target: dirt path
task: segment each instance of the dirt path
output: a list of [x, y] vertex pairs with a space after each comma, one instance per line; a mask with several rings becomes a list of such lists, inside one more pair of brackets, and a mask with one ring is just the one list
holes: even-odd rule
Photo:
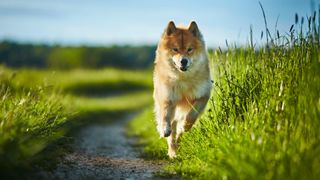
[[52, 172], [43, 174], [46, 179], [159, 179], [153, 175], [160, 171], [163, 163], [159, 162], [145, 160], [139, 157], [138, 148], [133, 146], [134, 140], [126, 137], [125, 134], [125, 125], [134, 115], [130, 115], [122, 119], [116, 120], [109, 124], [92, 124], [82, 128], [74, 136], [75, 139], [72, 145], [73, 152], [64, 157], [62, 162], [58, 164], [57, 168]]

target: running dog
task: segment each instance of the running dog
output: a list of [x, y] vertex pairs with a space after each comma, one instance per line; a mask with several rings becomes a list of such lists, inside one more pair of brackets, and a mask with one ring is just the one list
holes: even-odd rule
[[196, 22], [192, 21], [188, 27], [176, 26], [173, 21], [170, 21], [160, 39], [156, 53], [153, 81], [154, 81], [154, 91], [153, 96], [155, 104], [155, 113], [157, 125], [157, 129], [161, 137], [166, 137], [168, 145], [168, 154], [170, 158], [176, 157], [179, 139], [183, 132], [187, 131], [192, 127], [199, 115], [204, 109], [210, 97], [212, 85], [211, 76], [207, 52], [204, 40]]

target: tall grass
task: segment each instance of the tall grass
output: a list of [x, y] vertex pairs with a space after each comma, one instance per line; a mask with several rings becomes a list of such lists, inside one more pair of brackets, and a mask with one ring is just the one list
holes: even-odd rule
[[[225, 53], [219, 49], [210, 54], [213, 67], [215, 84], [211, 98], [206, 110], [193, 129], [182, 137], [177, 158], [166, 168], [185, 177], [235, 179], [316, 179], [320, 177], [320, 79], [319, 26], [316, 21], [316, 12], [308, 20], [307, 32], [303, 32], [303, 20], [297, 20], [288, 34], [280, 35], [277, 30], [276, 37], [271, 37], [267, 27], [265, 33], [268, 37], [266, 46], [256, 49], [251, 41], [248, 47], [235, 48], [230, 46]], [[156, 136], [148, 137], [146, 144], [149, 151], [152, 146], [152, 141], [160, 143]], [[144, 123], [150, 123], [151, 116], [144, 117]], [[134, 124], [143, 121], [139, 119], [130, 126], [139, 129]], [[143, 134], [147, 132], [135, 130], [136, 135]], [[162, 145], [158, 149], [164, 150], [166, 146]]]
[[61, 103], [62, 97], [57, 92], [46, 89], [44, 86], [34, 86], [33, 88], [29, 88], [13, 85], [16, 74], [0, 66], [0, 138], [0, 167], [2, 172], [17, 166], [23, 166], [23, 163], [27, 163], [28, 158], [29, 158], [44, 148], [50, 139], [54, 139], [56, 135], [58, 127], [65, 122], [66, 118], [71, 116]]

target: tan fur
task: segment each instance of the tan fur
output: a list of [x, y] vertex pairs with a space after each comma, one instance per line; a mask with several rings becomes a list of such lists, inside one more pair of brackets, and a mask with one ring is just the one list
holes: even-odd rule
[[[209, 65], [206, 48], [201, 34], [195, 22], [191, 22], [190, 27], [176, 27], [171, 20], [160, 39], [156, 53], [154, 73], [154, 92], [155, 110], [157, 125], [157, 129], [161, 137], [166, 137], [168, 144], [168, 154], [170, 158], [175, 158], [179, 139], [183, 132], [189, 130], [205, 107], [209, 98], [212, 85], [211, 81]], [[187, 64], [183, 66], [182, 59], [187, 60]]]

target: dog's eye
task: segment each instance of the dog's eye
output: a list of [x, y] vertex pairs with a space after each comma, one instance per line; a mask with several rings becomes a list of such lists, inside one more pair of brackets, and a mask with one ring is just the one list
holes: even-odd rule
[[177, 52], [178, 52], [178, 49], [176, 48], [172, 48], [172, 51]]
[[194, 50], [192, 48], [188, 48], [187, 51], [189, 53], [190, 53]]

